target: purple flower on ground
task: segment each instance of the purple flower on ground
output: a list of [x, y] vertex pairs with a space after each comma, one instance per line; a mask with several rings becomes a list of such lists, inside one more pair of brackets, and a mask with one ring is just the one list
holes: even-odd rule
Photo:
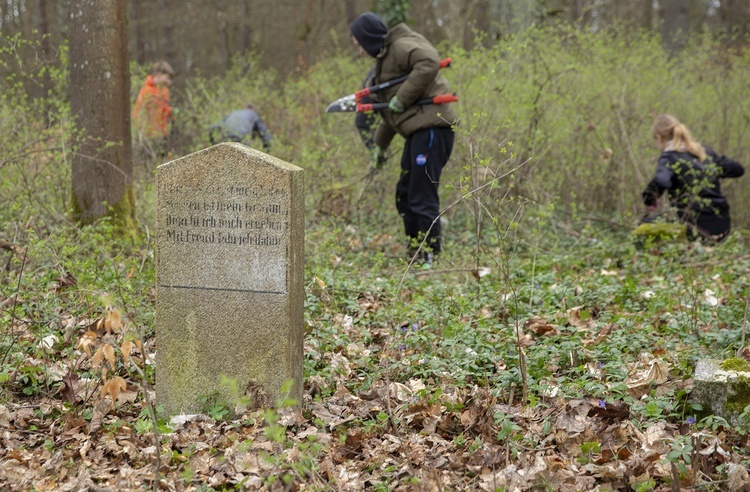
[[406, 333], [407, 329], [408, 329], [406, 325], [402, 326], [401, 325], [401, 329], [402, 333]]
[[404, 351], [405, 350], [405, 346], [403, 345], [399, 345], [398, 349], [401, 351]]
[[606, 409], [606, 403], [605, 401], [600, 399], [599, 401], [598, 399], [598, 406], [602, 408]]
[[686, 421], [687, 424], [691, 425], [696, 423], [696, 418], [691, 416], [687, 418]]
[[411, 326], [412, 330], [417, 331], [419, 327], [418, 323], [413, 323]]

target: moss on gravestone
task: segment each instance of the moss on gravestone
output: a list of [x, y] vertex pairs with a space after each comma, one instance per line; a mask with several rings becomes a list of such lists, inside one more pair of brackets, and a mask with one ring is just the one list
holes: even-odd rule
[[731, 371], [750, 372], [750, 363], [744, 359], [740, 358], [732, 358], [726, 359], [721, 363], [721, 369], [727, 371]]
[[647, 223], [641, 224], [633, 231], [633, 235], [642, 240], [649, 239], [660, 240], [673, 240], [686, 237], [686, 226], [677, 223], [663, 222], [657, 222], [655, 223]]

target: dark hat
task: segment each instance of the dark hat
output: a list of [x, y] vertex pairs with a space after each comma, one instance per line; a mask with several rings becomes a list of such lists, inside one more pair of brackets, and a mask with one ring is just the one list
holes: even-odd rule
[[383, 47], [385, 37], [388, 31], [386, 24], [375, 14], [371, 12], [365, 12], [354, 19], [351, 24], [350, 29], [351, 33], [363, 49], [372, 56], [376, 57]]

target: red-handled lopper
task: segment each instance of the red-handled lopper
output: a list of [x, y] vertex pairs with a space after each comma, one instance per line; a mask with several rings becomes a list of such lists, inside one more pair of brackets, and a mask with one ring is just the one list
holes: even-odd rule
[[[341, 112], [364, 112], [387, 109], [389, 104], [387, 102], [381, 103], [361, 103], [362, 99], [373, 93], [401, 83], [408, 79], [408, 75], [404, 75], [369, 87], [364, 88], [348, 96], [343, 97], [330, 104], [326, 109], [326, 113]], [[435, 104], [442, 104], [459, 101], [456, 95], [450, 94], [445, 94], [429, 98], [419, 100], [414, 103], [418, 105]], [[446, 58], [440, 62], [440, 68], [444, 68], [450, 66], [451, 62], [451, 58]]]

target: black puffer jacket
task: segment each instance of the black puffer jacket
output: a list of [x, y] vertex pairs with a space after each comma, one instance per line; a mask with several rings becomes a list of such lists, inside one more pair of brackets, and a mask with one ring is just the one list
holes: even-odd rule
[[729, 205], [720, 188], [720, 179], [741, 177], [744, 173], [744, 167], [737, 162], [715, 152], [709, 148], [704, 147], [708, 157], [701, 163], [697, 157], [687, 152], [677, 151], [665, 151], [660, 155], [655, 175], [642, 194], [645, 205], [653, 205], [666, 190], [672, 204], [677, 207], [680, 218], [693, 224], [701, 218], [720, 217], [729, 218]]

